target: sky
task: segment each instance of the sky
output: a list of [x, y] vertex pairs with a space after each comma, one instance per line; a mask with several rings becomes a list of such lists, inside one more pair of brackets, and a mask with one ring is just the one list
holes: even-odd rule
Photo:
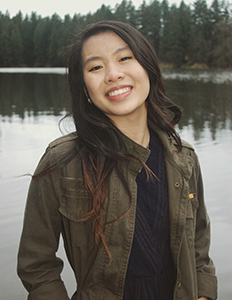
[[[111, 6], [113, 9], [117, 3], [121, 3], [122, 0], [61, 0], [57, 1], [51, 0], [39, 0], [35, 1], [31, 0], [4, 0], [6, 1], [1, 1], [0, 10], [4, 15], [8, 9], [11, 17], [15, 16], [20, 9], [24, 17], [27, 14], [31, 15], [32, 10], [43, 17], [50, 16], [56, 12], [62, 19], [66, 14], [70, 14], [71, 18], [75, 13], [80, 13], [81, 15], [85, 15], [89, 12], [93, 13], [99, 8], [100, 8], [103, 3], [107, 6]], [[142, 4], [143, 0], [132, 0], [133, 4], [137, 8]], [[181, 0], [169, 0], [169, 4], [176, 3], [178, 7], [179, 3], [180, 5]], [[194, 0], [184, 0], [185, 4], [190, 4], [194, 2]], [[150, 0], [145, 2], [150, 4]], [[206, 1], [211, 4], [211, 0]]]

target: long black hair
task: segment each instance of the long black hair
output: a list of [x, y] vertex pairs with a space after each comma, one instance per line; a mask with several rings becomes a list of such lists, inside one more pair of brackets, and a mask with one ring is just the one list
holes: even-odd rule
[[78, 135], [76, 142], [76, 148], [80, 156], [82, 161], [84, 182], [92, 197], [92, 210], [86, 214], [83, 218], [92, 218], [95, 232], [95, 242], [97, 243], [100, 238], [110, 256], [104, 237], [104, 225], [102, 220], [103, 206], [106, 194], [108, 179], [113, 169], [115, 169], [125, 188], [130, 198], [132, 197], [126, 180], [120, 167], [120, 163], [126, 160], [135, 159], [127, 154], [120, 131], [106, 115], [98, 108], [94, 104], [90, 104], [87, 99], [85, 83], [83, 78], [82, 53], [83, 45], [88, 38], [103, 32], [111, 31], [117, 34], [129, 47], [137, 60], [147, 73], [149, 77], [150, 85], [150, 91], [146, 101], [148, 114], [148, 118], [157, 124], [164, 132], [175, 140], [180, 152], [181, 148], [181, 141], [173, 126], [180, 120], [181, 114], [180, 108], [166, 97], [156, 53], [154, 49], [144, 36], [138, 31], [130, 25], [117, 21], [103, 21], [88, 26], [80, 33], [77, 36], [71, 46], [70, 53], [68, 71], [68, 77], [70, 89], [72, 109], [72, 114]]

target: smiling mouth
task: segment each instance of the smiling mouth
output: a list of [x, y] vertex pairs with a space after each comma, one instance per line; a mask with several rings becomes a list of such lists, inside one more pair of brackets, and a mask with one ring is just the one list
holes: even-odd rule
[[125, 87], [127, 88], [123, 88], [116, 90], [113, 91], [108, 93], [108, 97], [109, 95], [110, 97], [120, 95], [131, 90], [133, 88], [131, 87]]

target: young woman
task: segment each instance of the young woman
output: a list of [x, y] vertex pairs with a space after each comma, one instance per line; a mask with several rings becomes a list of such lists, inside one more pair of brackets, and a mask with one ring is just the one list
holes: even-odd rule
[[66, 252], [77, 282], [77, 290], [71, 299], [128, 300], [174, 300], [217, 299], [217, 286], [214, 266], [208, 254], [210, 239], [210, 227], [203, 197], [203, 190], [200, 169], [197, 157], [192, 146], [181, 140], [173, 127], [181, 117], [180, 109], [166, 97], [163, 86], [155, 52], [146, 39], [137, 30], [121, 22], [105, 21], [90, 26], [79, 34], [71, 49], [69, 65], [69, 80], [72, 103], [72, 114], [76, 128], [76, 132], [58, 139], [50, 144], [39, 164], [31, 182], [25, 213], [24, 225], [18, 257], [18, 273], [29, 294], [29, 300], [65, 300], [69, 299], [63, 282], [60, 277], [63, 265], [61, 260], [56, 256], [60, 234], [63, 236]]

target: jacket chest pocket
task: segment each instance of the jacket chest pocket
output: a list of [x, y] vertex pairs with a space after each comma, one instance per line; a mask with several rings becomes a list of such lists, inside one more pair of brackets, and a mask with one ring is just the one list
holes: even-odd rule
[[59, 211], [64, 217], [65, 230], [65, 234], [70, 241], [73, 246], [78, 246], [78, 247], [87, 245], [90, 241], [89, 239], [92, 229], [92, 224], [91, 220], [84, 218], [86, 213], [91, 210], [91, 199], [89, 194], [85, 187], [82, 179], [76, 178], [63, 177], [61, 180], [62, 188], [62, 197], [60, 203]]
[[192, 248], [194, 245], [195, 238], [196, 220], [197, 210], [199, 206], [199, 203], [197, 198], [192, 194], [190, 194], [190, 196], [187, 202], [186, 215], [186, 228], [185, 228], [189, 246], [189, 248]]
[[62, 177], [61, 182], [62, 180], [62, 196], [59, 211], [65, 216], [71, 220], [76, 221], [74, 222], [79, 222], [83, 221], [83, 218], [87, 212], [91, 209], [91, 203], [89, 194], [85, 187], [82, 179], [76, 178]]

